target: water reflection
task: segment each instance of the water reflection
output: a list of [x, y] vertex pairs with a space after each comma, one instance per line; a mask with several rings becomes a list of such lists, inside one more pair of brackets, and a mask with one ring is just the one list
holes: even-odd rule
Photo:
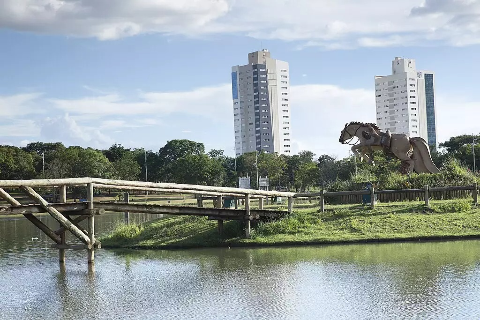
[[[415, 318], [428, 319], [475, 318], [480, 312], [480, 241], [463, 241], [282, 248], [181, 250], [169, 251], [97, 250], [95, 270], [88, 270], [85, 251], [68, 251], [66, 265], [58, 265], [58, 252], [48, 248], [49, 239], [30, 240], [35, 232], [20, 220], [0, 221], [1, 238], [0, 245], [0, 287], [0, 319], [92, 319], [126, 318], [131, 319], [338, 319], [368, 319], [375, 318], [410, 319]], [[115, 224], [113, 220], [105, 224], [108, 228]]]

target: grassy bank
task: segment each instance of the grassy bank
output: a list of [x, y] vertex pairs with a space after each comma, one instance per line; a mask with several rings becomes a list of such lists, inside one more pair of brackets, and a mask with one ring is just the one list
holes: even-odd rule
[[222, 246], [232, 246], [337, 243], [350, 242], [388, 240], [434, 239], [480, 236], [480, 209], [473, 207], [470, 200], [434, 201], [429, 209], [419, 202], [380, 204], [374, 209], [359, 205], [348, 205], [330, 206], [325, 213], [319, 213], [318, 207], [300, 209], [280, 220], [259, 224], [253, 228], [251, 239], [243, 239], [243, 232], [241, 223], [234, 221], [226, 222], [224, 226], [224, 237], [220, 237], [217, 230], [217, 223], [201, 217], [171, 217], [139, 225], [119, 225], [112, 234], [101, 239], [103, 247], [160, 248], [180, 248]]

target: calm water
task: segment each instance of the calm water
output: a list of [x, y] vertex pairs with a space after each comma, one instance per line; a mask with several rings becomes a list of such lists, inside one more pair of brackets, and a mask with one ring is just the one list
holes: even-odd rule
[[[49, 248], [50, 242], [24, 218], [13, 220], [0, 219], [0, 319], [478, 319], [480, 315], [480, 241], [469, 241], [285, 248], [251, 249], [223, 249], [168, 251], [115, 251], [103, 249], [97, 251], [95, 272], [88, 272], [85, 251], [67, 251], [66, 269], [62, 270], [57, 263], [58, 251]], [[106, 233], [123, 215], [106, 215], [97, 220], [97, 230]], [[55, 226], [54, 221], [45, 216], [44, 222]], [[148, 217], [135, 215], [137, 221]]]

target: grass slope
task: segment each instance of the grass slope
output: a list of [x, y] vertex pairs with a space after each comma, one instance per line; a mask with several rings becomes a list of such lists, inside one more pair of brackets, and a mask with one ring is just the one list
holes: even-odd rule
[[358, 205], [346, 205], [332, 206], [322, 214], [318, 212], [318, 208], [299, 209], [281, 220], [260, 224], [254, 228], [250, 239], [243, 239], [243, 232], [241, 224], [235, 221], [226, 222], [224, 226], [224, 237], [220, 237], [217, 230], [217, 223], [202, 217], [181, 216], [162, 219], [140, 225], [119, 225], [112, 234], [101, 239], [103, 247], [158, 248], [177, 248], [223, 246], [272, 245], [292, 244], [353, 242], [377, 240], [398, 240], [461, 237], [480, 236], [480, 209], [472, 207], [471, 202], [466, 200], [432, 202], [431, 208], [425, 208], [421, 202], [380, 204], [374, 209]]

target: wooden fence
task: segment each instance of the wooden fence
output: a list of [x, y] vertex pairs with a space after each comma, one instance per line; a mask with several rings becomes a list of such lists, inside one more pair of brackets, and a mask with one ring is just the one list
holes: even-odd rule
[[470, 186], [460, 186], [432, 187], [426, 186], [422, 189], [381, 190], [369, 189], [354, 191], [346, 191], [330, 192], [323, 190], [317, 193], [298, 193], [293, 197], [298, 198], [319, 198], [320, 202], [321, 210], [323, 212], [326, 204], [358, 204], [365, 203], [365, 199], [373, 208], [377, 202], [412, 201], [423, 201], [428, 206], [430, 200], [444, 200], [457, 199], [472, 198], [474, 203], [478, 205], [478, 186], [475, 184]]

